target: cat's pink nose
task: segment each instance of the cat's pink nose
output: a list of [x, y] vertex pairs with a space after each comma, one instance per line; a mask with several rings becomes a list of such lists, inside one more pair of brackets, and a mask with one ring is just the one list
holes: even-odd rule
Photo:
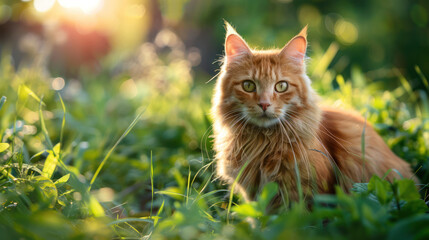
[[258, 104], [263, 110], [264, 111], [266, 111], [269, 106], [270, 106], [270, 103], [262, 103], [262, 102]]

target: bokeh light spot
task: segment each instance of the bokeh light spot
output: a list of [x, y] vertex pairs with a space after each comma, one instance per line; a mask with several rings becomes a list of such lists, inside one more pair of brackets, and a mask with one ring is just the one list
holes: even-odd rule
[[129, 79], [122, 83], [119, 90], [122, 95], [127, 98], [132, 98], [136, 97], [138, 92], [137, 87], [133, 79]]
[[93, 194], [94, 194], [98, 201], [103, 202], [110, 202], [114, 200], [114, 190], [110, 188], [105, 187], [91, 192]]
[[335, 34], [340, 41], [344, 44], [352, 44], [357, 40], [358, 36], [358, 30], [354, 24], [350, 22], [340, 19], [335, 24], [334, 30]]
[[63, 7], [66, 8], [70, 8], [74, 7], [77, 1], [69, 0], [58, 0], [59, 4]]
[[55, 0], [34, 0], [33, 4], [35, 9], [39, 12], [46, 12], [52, 8], [55, 3]]
[[65, 85], [65, 80], [63, 78], [59, 77], [57, 78], [56, 78], [52, 80], [52, 84], [51, 85], [54, 90], [59, 91], [63, 89]]
[[75, 9], [79, 9], [85, 13], [88, 14], [92, 14], [98, 12], [102, 7], [105, 1], [101, 0], [58, 0], [59, 3], [62, 7], [70, 9], [75, 8]]
[[83, 200], [82, 199], [82, 197], [81, 193], [77, 192], [74, 192], [73, 194], [73, 198], [77, 201]]
[[173, 47], [177, 45], [179, 41], [177, 36], [172, 31], [165, 29], [158, 33], [155, 39], [155, 43], [158, 47], [162, 48], [163, 47]]
[[101, 0], [81, 0], [81, 4], [80, 7], [83, 12], [87, 14], [91, 14], [99, 11], [103, 4], [103, 1]]
[[198, 48], [192, 47], [194, 48], [190, 48], [189, 51], [187, 58], [189, 62], [190, 62], [192, 66], [196, 66], [200, 64], [201, 60], [201, 56], [200, 51]]

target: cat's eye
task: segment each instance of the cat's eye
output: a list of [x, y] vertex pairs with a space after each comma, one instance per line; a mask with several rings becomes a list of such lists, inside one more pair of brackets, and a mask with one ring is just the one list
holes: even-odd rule
[[247, 80], [243, 81], [242, 85], [243, 89], [247, 92], [254, 92], [256, 90], [256, 86], [254, 82], [250, 80]]
[[288, 88], [288, 83], [285, 81], [281, 81], [279, 82], [275, 85], [275, 89], [277, 93], [278, 92], [281, 93], [286, 91]]

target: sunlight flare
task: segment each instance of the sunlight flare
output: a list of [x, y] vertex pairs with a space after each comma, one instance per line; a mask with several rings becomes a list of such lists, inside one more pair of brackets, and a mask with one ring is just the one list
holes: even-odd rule
[[34, 0], [33, 4], [35, 9], [39, 12], [46, 12], [50, 10], [54, 5], [55, 4], [55, 0]]
[[79, 9], [85, 13], [88, 14], [93, 14], [99, 11], [102, 7], [105, 1], [101, 0], [58, 0], [59, 4], [63, 7], [67, 9]]

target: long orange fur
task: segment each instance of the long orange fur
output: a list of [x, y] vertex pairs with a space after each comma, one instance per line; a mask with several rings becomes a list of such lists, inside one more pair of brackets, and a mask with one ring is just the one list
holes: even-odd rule
[[[334, 185], [340, 185], [345, 191], [349, 190], [354, 182], [366, 182], [373, 175], [383, 176], [389, 169], [397, 169], [405, 178], [414, 178], [409, 164], [395, 155], [371, 126], [361, 117], [352, 112], [318, 106], [318, 96], [311, 87], [311, 83], [306, 73], [304, 59], [307, 41], [305, 28], [282, 49], [259, 51], [250, 49], [245, 42], [228, 23], [225, 46], [226, 56], [217, 81], [212, 102], [212, 111], [214, 122], [214, 146], [216, 153], [218, 177], [229, 184], [233, 183], [244, 164], [249, 163], [238, 181], [237, 188], [246, 201], [253, 200], [265, 184], [272, 181], [278, 183], [280, 191], [273, 204], [278, 205], [299, 200], [298, 183], [301, 183], [304, 198], [310, 198], [315, 193], [334, 193]], [[262, 111], [259, 106], [262, 98], [269, 101], [272, 118], [257, 117]], [[243, 90], [242, 84], [243, 80], [251, 80], [257, 83], [258, 91], [249, 93]], [[286, 79], [289, 86], [286, 92], [280, 93], [270, 90], [278, 81]], [[363, 157], [361, 143], [364, 127], [365, 129], [365, 153]], [[392, 171], [386, 178], [392, 180], [400, 175]]]

